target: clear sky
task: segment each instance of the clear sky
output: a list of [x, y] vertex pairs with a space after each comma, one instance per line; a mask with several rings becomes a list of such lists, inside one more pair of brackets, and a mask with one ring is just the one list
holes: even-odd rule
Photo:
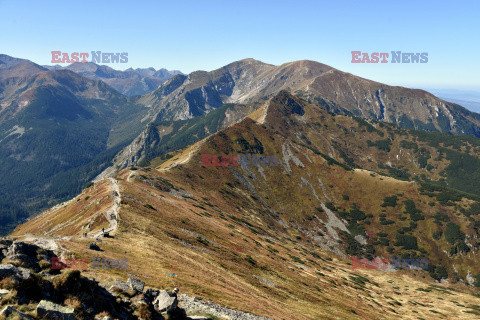
[[[74, 52], [128, 52], [128, 64], [109, 64], [111, 68], [120, 69], [146, 67], [178, 69], [186, 73], [196, 70], [212, 70], [239, 59], [253, 58], [272, 64], [280, 64], [291, 61], [305, 59], [315, 60], [363, 77], [389, 84], [416, 87], [480, 90], [480, 1], [387, 1], [281, 1], [260, 0], [250, 1], [134, 1], [40, 1], [0, 0], [0, 53], [28, 59], [40, 64], [51, 64], [51, 51]], [[428, 52], [428, 64], [351, 64], [351, 50], [365, 52]]]

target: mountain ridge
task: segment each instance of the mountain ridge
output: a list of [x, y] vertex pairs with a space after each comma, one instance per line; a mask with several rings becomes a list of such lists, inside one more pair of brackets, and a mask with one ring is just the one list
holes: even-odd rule
[[[356, 315], [366, 318], [384, 317], [390, 319], [415, 317], [432, 318], [432, 305], [440, 298], [446, 300], [434, 310], [450, 317], [460, 317], [471, 310], [452, 302], [453, 297], [466, 301], [468, 292], [471, 303], [478, 304], [473, 285], [480, 271], [475, 259], [479, 246], [480, 199], [464, 194], [456, 194], [446, 189], [428, 188], [422, 181], [400, 180], [377, 171], [409, 165], [407, 172], [439, 177], [449, 158], [445, 155], [440, 158], [428, 141], [408, 130], [383, 123], [371, 124], [360, 118], [332, 113], [297, 97], [286, 91], [282, 91], [248, 117], [206, 138], [160, 164], [149, 168], [133, 167], [118, 171], [114, 178], [119, 184], [120, 203], [117, 230], [99, 244], [105, 255], [122, 255], [126, 252], [133, 270], [152, 283], [165, 282], [181, 286], [187, 292], [197, 292], [219, 303], [279, 319], [312, 319], [327, 318], [333, 314], [340, 318], [351, 319], [353, 309]], [[67, 204], [59, 206], [19, 227], [12, 235], [16, 237], [35, 234], [40, 237], [61, 239], [62, 246], [81, 256], [89, 253], [84, 249], [89, 239], [81, 238], [85, 221], [90, 221], [88, 233], [93, 234], [110, 225], [104, 214], [116, 197], [108, 190], [109, 178], [95, 183]], [[412, 259], [428, 258], [428, 270], [404, 270], [390, 271], [353, 269], [351, 257], [362, 257], [366, 259], [401, 257]], [[278, 156], [278, 166], [203, 166], [202, 154], [218, 156], [243, 154]], [[365, 161], [355, 170], [348, 161], [355, 154], [341, 155], [343, 144], [355, 143], [364, 156], [355, 156], [353, 162]], [[426, 162], [434, 167], [428, 171], [419, 158], [428, 152], [432, 155]], [[460, 232], [452, 238], [451, 226], [455, 224]], [[462, 145], [441, 147], [466, 151]], [[387, 149], [382, 142], [390, 137], [392, 141]], [[471, 146], [470, 153], [479, 152], [478, 146]], [[382, 169], [379, 165], [392, 161]], [[177, 274], [173, 281], [168, 274]], [[360, 168], [370, 163], [370, 169]], [[263, 119], [262, 124], [252, 119]], [[108, 276], [100, 271], [99, 277]]]

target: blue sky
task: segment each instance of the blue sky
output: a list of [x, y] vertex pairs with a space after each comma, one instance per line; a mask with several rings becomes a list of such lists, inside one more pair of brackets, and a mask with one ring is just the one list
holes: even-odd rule
[[[480, 18], [480, 1], [268, 1], [115, 1], [20, 1], [0, 0], [0, 53], [28, 59], [40, 64], [51, 64], [51, 51], [74, 52], [128, 52], [128, 64], [108, 64], [115, 69], [146, 67], [177, 69], [187, 73], [196, 70], [212, 70], [234, 61], [248, 57], [275, 64], [304, 59], [315, 60], [363, 77], [393, 85], [424, 88], [448, 88], [480, 91]], [[428, 52], [429, 61], [425, 64], [351, 64], [351, 54], [353, 50], [365, 52]]]

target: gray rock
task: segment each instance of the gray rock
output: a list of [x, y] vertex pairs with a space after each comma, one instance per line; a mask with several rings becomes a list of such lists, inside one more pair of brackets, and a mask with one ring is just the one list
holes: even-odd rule
[[116, 283], [109, 289], [111, 290], [116, 288], [120, 289], [124, 291], [128, 291], [130, 288], [130, 287], [127, 283], [120, 280], [116, 280]]
[[17, 272], [16, 276], [21, 279], [26, 280], [30, 278], [32, 274], [30, 270], [25, 268], [19, 267], [18, 269], [17, 267]]
[[22, 266], [33, 269], [35, 273], [36, 272], [39, 272], [41, 269], [36, 258], [33, 257], [25, 254], [16, 254], [12, 255], [8, 255], [7, 258], [12, 261], [18, 261]]
[[30, 278], [31, 276], [31, 271], [28, 269], [20, 267], [18, 268], [11, 264], [1, 264], [0, 267], [0, 279], [3, 279], [12, 276], [16, 277], [16, 278], [25, 280]]
[[37, 313], [37, 317], [42, 318], [56, 320], [75, 320], [74, 309], [66, 307], [61, 306], [52, 302], [45, 300], [41, 300], [36, 309]]
[[271, 320], [270, 318], [259, 316], [249, 313], [238, 310], [231, 309], [214, 303], [202, 300], [182, 294], [178, 296], [182, 307], [186, 312], [191, 313], [203, 313], [210, 314], [217, 317], [222, 318], [241, 320]]
[[1, 264], [0, 267], [0, 280], [17, 274], [18, 270], [14, 265], [10, 264]]
[[128, 285], [133, 289], [138, 292], [143, 292], [143, 291], [145, 284], [146, 283], [138, 279], [130, 277], [127, 281], [127, 285]]
[[33, 317], [27, 315], [14, 309], [12, 306], [7, 306], [0, 312], [0, 316], [7, 318], [11, 315], [14, 315], [15, 319], [24, 320], [33, 320]]
[[0, 301], [2, 300], [2, 296], [7, 294], [11, 292], [8, 290], [0, 289]]
[[12, 244], [8, 249], [6, 256], [10, 259], [10, 256], [21, 255], [25, 255], [31, 257], [36, 258], [37, 254], [38, 246], [18, 241], [16, 241], [12, 243]]
[[178, 299], [175, 297], [171, 297], [166, 290], [161, 290], [158, 296], [153, 303], [154, 307], [160, 312], [171, 311], [177, 309], [178, 303]]

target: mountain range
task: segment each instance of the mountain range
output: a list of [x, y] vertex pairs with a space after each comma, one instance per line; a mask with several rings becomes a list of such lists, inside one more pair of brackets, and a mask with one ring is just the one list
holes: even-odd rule
[[[190, 296], [199, 295], [215, 303], [275, 319], [467, 318], [480, 315], [479, 301], [480, 273], [477, 255], [480, 245], [480, 115], [421, 90], [390, 86], [349, 74], [314, 61], [296, 61], [277, 66], [246, 58], [212, 71], [197, 71], [186, 75], [143, 69], [120, 71], [91, 64], [75, 64], [65, 68], [45, 68], [27, 60], [0, 55], [0, 209], [1, 231], [13, 240], [31, 242], [62, 257], [88, 259], [94, 252], [106, 259], [128, 259], [128, 272], [94, 268], [81, 273], [99, 280], [105, 288], [135, 275], [152, 288], [176, 286]], [[113, 85], [138, 82], [147, 77], [163, 80], [140, 95], [128, 95]], [[427, 261], [424, 269], [394, 268], [397, 260]], [[384, 271], [372, 265], [359, 268], [354, 261], [378, 259], [388, 262]], [[121, 290], [116, 292], [124, 303], [137, 305], [136, 296]], [[87, 312], [67, 298], [56, 302], [73, 307], [79, 315]], [[3, 260], [22, 268], [25, 260], [8, 257]], [[47, 266], [41, 276], [51, 276]], [[13, 295], [8, 301], [19, 302]]]
[[[458, 105], [441, 100], [424, 91], [384, 85], [345, 73], [323, 64], [311, 61], [298, 61], [275, 66], [252, 59], [238, 61], [211, 72], [197, 71], [188, 75], [151, 69], [142, 69], [119, 71], [89, 63], [77, 63], [64, 68], [45, 68], [27, 60], [0, 55], [0, 156], [4, 165], [1, 170], [5, 178], [0, 195], [0, 206], [3, 225], [11, 225], [39, 210], [71, 197], [97, 175], [97, 180], [112, 175], [117, 170], [134, 164], [147, 163], [152, 159], [201, 140], [243, 118], [282, 90], [287, 90], [311, 103], [331, 112], [391, 123], [407, 128], [477, 136], [479, 116]], [[113, 83], [146, 77], [166, 80], [157, 89], [141, 96], [126, 97], [112, 88]]]
[[98, 65], [94, 63], [89, 62], [85, 63], [74, 63], [65, 67], [59, 65], [51, 66], [42, 66], [50, 70], [59, 70], [66, 69], [93, 80], [101, 80], [120, 93], [126, 96], [142, 95], [150, 92], [158, 88], [159, 85], [175, 75], [182, 74], [180, 71], [176, 70], [170, 71], [164, 68], [157, 70], [153, 68], [140, 68], [134, 69], [130, 68], [124, 71], [116, 70], [104, 65]]
[[[12, 235], [16, 239], [30, 239], [40, 244], [53, 242], [75, 258], [89, 257], [88, 244], [106, 230], [110, 236], [98, 240], [102, 257], [113, 259], [128, 258], [129, 270], [152, 286], [178, 286], [189, 295], [197, 294], [221, 304], [275, 319], [423, 318], [428, 319], [478, 316], [478, 292], [472, 287], [480, 285], [480, 269], [477, 262], [480, 228], [480, 195], [477, 188], [466, 188], [468, 175], [479, 173], [478, 157], [480, 146], [478, 138], [404, 129], [390, 123], [366, 120], [356, 116], [335, 113], [283, 90], [257, 107], [246, 117], [182, 149], [170, 152], [170, 156], [153, 159], [148, 167], [131, 166], [91, 185], [71, 200], [48, 210], [16, 228]], [[427, 259], [427, 270], [396, 270], [389, 261], [387, 271], [368, 268], [354, 269], [352, 257], [368, 259]], [[246, 155], [278, 158], [275, 165], [254, 164], [224, 165], [222, 158]], [[106, 283], [113, 277], [123, 279], [128, 275], [107, 270], [91, 270], [90, 274]], [[213, 166], [206, 164], [204, 155], [218, 157]], [[229, 110], [245, 109], [248, 105], [230, 105]], [[189, 132], [195, 127], [181, 119]], [[474, 170], [461, 169], [468, 163]], [[205, 117], [202, 123], [210, 123]]]

